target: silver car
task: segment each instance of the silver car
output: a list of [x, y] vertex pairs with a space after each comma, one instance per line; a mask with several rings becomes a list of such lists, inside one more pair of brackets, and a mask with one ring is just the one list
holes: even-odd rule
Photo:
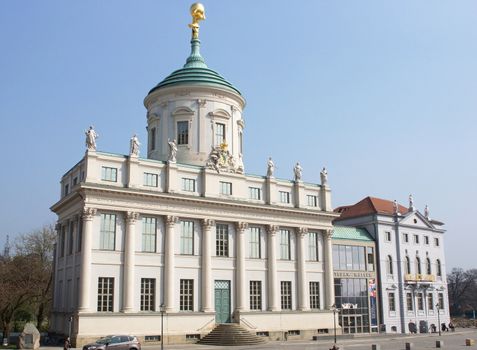
[[141, 345], [137, 337], [129, 335], [110, 335], [103, 338], [98, 339], [95, 343], [87, 344], [83, 346], [83, 350], [107, 350], [105, 349], [112, 350], [141, 350]]

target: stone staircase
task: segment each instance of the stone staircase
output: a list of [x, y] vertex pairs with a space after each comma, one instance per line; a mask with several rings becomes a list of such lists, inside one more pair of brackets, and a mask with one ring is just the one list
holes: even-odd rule
[[245, 329], [238, 324], [234, 323], [230, 323], [228, 324], [220, 324], [213, 329], [210, 333], [203, 338], [198, 341], [198, 344], [201, 344], [227, 346], [254, 345], [266, 343], [266, 340], [261, 337], [254, 334]]

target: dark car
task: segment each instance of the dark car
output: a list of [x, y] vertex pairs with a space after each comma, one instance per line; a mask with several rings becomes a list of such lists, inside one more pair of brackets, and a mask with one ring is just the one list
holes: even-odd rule
[[141, 345], [137, 337], [129, 335], [110, 335], [103, 338], [98, 339], [95, 343], [87, 344], [83, 346], [83, 350], [107, 350], [105, 349], [112, 350], [141, 350]]

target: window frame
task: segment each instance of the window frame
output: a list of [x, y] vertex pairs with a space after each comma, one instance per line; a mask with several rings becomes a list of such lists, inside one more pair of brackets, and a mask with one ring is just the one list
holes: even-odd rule
[[157, 249], [157, 218], [146, 216], [142, 218], [142, 229], [141, 234], [142, 252], [151, 253], [156, 253]]
[[254, 200], [261, 200], [261, 188], [257, 187], [253, 187], [249, 186], [249, 199]]
[[[101, 220], [100, 227], [100, 242], [99, 249], [101, 250], [114, 251], [116, 243], [117, 221], [117, 215], [112, 213], [100, 213]], [[114, 231], [108, 230], [106, 228], [106, 223], [105, 221], [108, 216], [109, 220], [108, 226], [113, 226]], [[111, 219], [115, 219], [111, 224]], [[112, 227], [107, 227], [110, 228]], [[112, 241], [112, 246], [111, 244]]]
[[181, 182], [181, 187], [182, 191], [191, 192], [196, 192], [196, 180], [192, 178], [186, 178], [182, 177]]
[[[222, 145], [222, 144], [227, 142], [226, 133], [226, 125], [225, 123], [215, 122], [215, 136], [215, 145], [218, 146]], [[219, 132], [222, 131], [222, 133]], [[220, 143], [219, 141], [220, 138]]]
[[231, 182], [221, 181], [219, 182], [220, 190], [220, 194], [222, 195], [231, 196], [232, 194], [232, 184]]
[[390, 312], [394, 312], [396, 311], [396, 307], [395, 292], [389, 292], [388, 295], [388, 307]]
[[102, 166], [101, 173], [101, 181], [113, 182], [117, 182], [118, 172], [118, 168], [111, 167], [107, 166]]
[[310, 305], [310, 309], [315, 310], [319, 310], [321, 309], [320, 296], [320, 282], [318, 281], [310, 281], [309, 284]]
[[190, 220], [181, 220], [180, 225], [181, 229], [180, 234], [180, 255], [194, 255], [194, 221]]
[[287, 261], [291, 260], [291, 251], [290, 247], [291, 235], [291, 231], [287, 229], [281, 229], [279, 230], [280, 236], [280, 260], [287, 260]]
[[411, 292], [407, 292], [406, 295], [406, 305], [407, 311], [414, 311], [414, 304], [413, 297]]
[[158, 174], [157, 174], [145, 172], [143, 174], [143, 186], [148, 187], [158, 187]]
[[140, 311], [145, 312], [152, 312], [156, 311], [156, 305], [155, 301], [156, 291], [156, 278], [141, 278], [140, 293]]
[[179, 312], [194, 312], [194, 279], [180, 279], [179, 300]]
[[308, 260], [311, 261], [319, 261], [319, 236], [317, 232], [308, 232]]
[[[185, 146], [189, 145], [189, 123], [191, 123], [187, 120], [177, 120], [176, 123], [176, 141], [178, 146]], [[180, 127], [186, 125], [185, 129]]]
[[114, 277], [98, 277], [97, 300], [97, 312], [114, 312]]
[[288, 191], [279, 191], [280, 203], [286, 204], [290, 204], [290, 192]]
[[292, 304], [292, 282], [290, 281], [281, 281], [280, 285], [281, 289], [280, 288], [281, 296], [281, 310], [292, 310], [293, 305]]
[[[261, 228], [259, 227], [250, 227], [249, 232], [249, 258], [254, 259], [261, 259]], [[254, 237], [255, 235], [255, 239], [253, 239]]]
[[318, 197], [315, 195], [307, 195], [307, 206], [312, 207], [317, 207], [318, 205]]
[[222, 224], [218, 223], [217, 225], [216, 223], [216, 256], [219, 257], [229, 257], [229, 225], [227, 224]]
[[258, 280], [250, 280], [249, 286], [249, 290], [250, 308], [251, 311], [262, 310], [262, 281]]

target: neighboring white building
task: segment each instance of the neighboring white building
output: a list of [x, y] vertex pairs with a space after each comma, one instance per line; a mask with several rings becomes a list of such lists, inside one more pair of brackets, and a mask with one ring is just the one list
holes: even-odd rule
[[378, 296], [380, 315], [380, 319], [386, 332], [409, 333], [409, 323], [413, 322], [421, 332], [433, 324], [438, 328], [440, 323], [449, 323], [450, 318], [449, 311], [444, 249], [444, 234], [443, 223], [430, 218], [427, 206], [424, 215], [416, 210], [410, 195], [410, 206], [406, 208], [391, 201], [371, 197], [367, 197], [353, 205], [340, 207], [335, 210], [342, 215], [333, 222], [338, 225], [344, 225], [365, 228], [376, 241], [378, 276]]
[[295, 181], [277, 179], [273, 175], [274, 166], [270, 159], [266, 176], [244, 175], [242, 155], [244, 124], [242, 114], [245, 102], [240, 92], [217, 73], [208, 68], [200, 54], [198, 38], [193, 36], [191, 53], [184, 68], [175, 71], [149, 92], [145, 99], [148, 126], [147, 159], [138, 157], [137, 139], [131, 139], [131, 151], [128, 156], [96, 151], [96, 135], [92, 127], [87, 133], [86, 155], [61, 178], [62, 197], [51, 209], [58, 215], [58, 239], [55, 262], [54, 295], [51, 330], [67, 335], [71, 316], [73, 342], [77, 347], [100, 336], [113, 333], [135, 334], [144, 341], [158, 341], [161, 329], [160, 305], [164, 305], [164, 336], [166, 344], [193, 341], [209, 332], [217, 323], [236, 322], [248, 329], [274, 339], [282, 338], [286, 331], [304, 338], [333, 329], [333, 314], [330, 309], [334, 302], [331, 234], [333, 221], [338, 215], [333, 212], [325, 172], [320, 185], [301, 182], [301, 168], [295, 168]]

